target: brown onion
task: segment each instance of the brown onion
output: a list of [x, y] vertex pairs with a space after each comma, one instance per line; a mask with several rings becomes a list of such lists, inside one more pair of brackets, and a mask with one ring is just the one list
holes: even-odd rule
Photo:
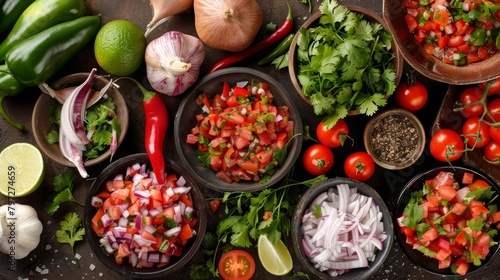
[[217, 49], [235, 52], [241, 51], [247, 48], [254, 40], [262, 24], [263, 16], [262, 11], [258, 3], [254, 0], [194, 0], [195, 25], [196, 31], [200, 39], [208, 46]]

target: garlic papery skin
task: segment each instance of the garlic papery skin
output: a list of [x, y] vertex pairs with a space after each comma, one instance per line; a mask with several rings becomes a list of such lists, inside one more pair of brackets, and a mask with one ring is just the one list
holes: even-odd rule
[[42, 224], [38, 218], [36, 210], [30, 206], [17, 203], [13, 204], [4, 205], [0, 207], [0, 251], [16, 259], [20, 259], [24, 258], [33, 250], [38, 246], [43, 228]]
[[198, 37], [208, 46], [217, 49], [235, 52], [241, 51], [249, 47], [255, 38], [262, 24], [263, 18], [263, 13], [258, 3], [254, 0], [194, 0], [193, 6], [195, 17], [195, 27]]
[[150, 42], [146, 48], [145, 57], [146, 68], [148, 81], [155, 91], [171, 96], [176, 96], [186, 91], [191, 85], [195, 83], [199, 75], [200, 68], [205, 58], [205, 49], [201, 40], [193, 36], [176, 31], [168, 31], [160, 37]]

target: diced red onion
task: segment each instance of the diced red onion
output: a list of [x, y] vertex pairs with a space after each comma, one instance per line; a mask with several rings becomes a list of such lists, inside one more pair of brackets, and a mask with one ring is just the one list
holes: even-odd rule
[[91, 205], [97, 208], [100, 208], [101, 207], [103, 202], [102, 198], [101, 198], [97, 196], [93, 196], [91, 201]]
[[175, 236], [181, 231], [181, 227], [175, 227], [173, 228], [168, 230], [163, 233], [168, 237]]

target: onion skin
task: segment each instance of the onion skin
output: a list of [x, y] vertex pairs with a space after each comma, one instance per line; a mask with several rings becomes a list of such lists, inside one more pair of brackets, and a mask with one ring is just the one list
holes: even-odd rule
[[249, 47], [255, 38], [262, 24], [263, 18], [263, 13], [258, 3], [254, 0], [194, 0], [195, 27], [198, 37], [208, 46], [217, 49], [235, 52], [241, 51]]
[[147, 37], [151, 31], [153, 29], [160, 24], [167, 18], [171, 16], [179, 14], [188, 10], [193, 7], [193, 0], [151, 0], [150, 3], [153, 12], [153, 16], [150, 22], [148, 23], [145, 35]]
[[145, 57], [147, 76], [150, 85], [158, 92], [171, 96], [176, 96], [186, 91], [198, 78], [201, 65], [205, 58], [205, 51], [204, 46], [199, 38], [176, 31], [171, 31], [150, 42], [146, 48]]

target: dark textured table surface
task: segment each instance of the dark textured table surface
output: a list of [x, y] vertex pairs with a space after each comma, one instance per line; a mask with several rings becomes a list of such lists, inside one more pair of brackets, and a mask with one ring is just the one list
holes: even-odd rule
[[[119, 279], [120, 276], [111, 271], [95, 257], [86, 241], [78, 242], [75, 249], [81, 257], [79, 267], [72, 263], [71, 252], [69, 245], [61, 245], [56, 241], [55, 234], [63, 214], [68, 211], [77, 211], [83, 218], [83, 207], [70, 203], [66, 204], [52, 217], [47, 215], [43, 209], [43, 205], [50, 191], [53, 177], [67, 168], [50, 162], [46, 157], [46, 176], [42, 185], [36, 192], [26, 197], [15, 199], [16, 203], [31, 205], [36, 208], [44, 227], [39, 246], [27, 257], [16, 262], [14, 271], [10, 271], [11, 266], [6, 255], [0, 255], [0, 279], [15, 279], [19, 277], [33, 279]], [[27, 127], [27, 131], [22, 133], [8, 125], [4, 120], [0, 118], [0, 150], [15, 142], [28, 142], [35, 143], [31, 127], [31, 112], [40, 92], [35, 88], [27, 90], [17, 97], [5, 98], [4, 105], [7, 112]], [[404, 184], [421, 170], [437, 164], [426, 149], [418, 162], [409, 168], [399, 171], [389, 171], [378, 167], [374, 177], [367, 182], [382, 196], [390, 210], [394, 209], [394, 205], [400, 190]], [[125, 19], [134, 22], [144, 30], [152, 15], [148, 0], [109, 0], [105, 1], [87, 0], [92, 14], [102, 14], [103, 23], [116, 19]], [[391, 253], [383, 265], [371, 279], [436, 279], [441, 278], [420, 269], [403, 254], [398, 244], [395, 240]], [[127, 88], [123, 87], [131, 114], [129, 130], [124, 143], [119, 147], [115, 158], [138, 152], [143, 152], [144, 125], [141, 96]], [[273, 66], [259, 67], [253, 60], [244, 62], [239, 65], [252, 67], [270, 74], [287, 88], [299, 108], [304, 124], [315, 128], [320, 119], [313, 114], [312, 107], [304, 102], [293, 88], [286, 69], [278, 71]], [[342, 163], [349, 152], [364, 149], [362, 137], [364, 125], [369, 118], [363, 116], [351, 116], [346, 119], [351, 128], [351, 136], [354, 140], [354, 145], [335, 151], [335, 166], [327, 175], [331, 177], [344, 176]], [[429, 135], [448, 86], [420, 77], [429, 88], [429, 100], [426, 106], [417, 113]], [[256, 39], [261, 39], [265, 36], [264, 25], [270, 22], [281, 24], [285, 17], [287, 10], [283, 0], [258, 0], [264, 13], [263, 27]], [[152, 33], [149, 39], [157, 37], [167, 30], [176, 30], [195, 35], [192, 10], [182, 15], [173, 17]], [[93, 55], [92, 46], [88, 45], [58, 76], [76, 72], [87, 72], [93, 67], [98, 67]], [[173, 134], [172, 129], [176, 111], [182, 97], [164, 97], [170, 114], [170, 127], [165, 148], [168, 158], [178, 159], [172, 140]], [[295, 31], [311, 15], [306, 6], [298, 0], [289, 0], [294, 10]], [[371, 9], [381, 16], [382, 0], [346, 0], [338, 2], [343, 4], [358, 5]], [[500, 259], [497, 259], [481, 272], [473, 275], [470, 279], [493, 279], [495, 274], [500, 272]], [[207, 48], [207, 57], [202, 66], [202, 73], [207, 71], [214, 63], [229, 54]], [[93, 180], [76, 180], [76, 198], [84, 202], [85, 194]], [[281, 279], [266, 273], [256, 257], [257, 269], [254, 279]], [[108, 163], [88, 168], [91, 178], [95, 178]], [[145, 80], [145, 67], [143, 66], [133, 75], [140, 80]], [[214, 228], [219, 217], [211, 217], [208, 231]], [[303, 271], [296, 260], [294, 264], [294, 271]], [[0, 205], [7, 204], [7, 198], [0, 195]], [[313, 12], [317, 11], [318, 1], [313, 0]], [[188, 279], [187, 270], [180, 274], [182, 279]], [[206, 196], [214, 195], [211, 191], [206, 190]], [[255, 254], [255, 248], [248, 249]], [[99, 68], [98, 73], [105, 74]], [[198, 255], [193, 261], [197, 261]]]

